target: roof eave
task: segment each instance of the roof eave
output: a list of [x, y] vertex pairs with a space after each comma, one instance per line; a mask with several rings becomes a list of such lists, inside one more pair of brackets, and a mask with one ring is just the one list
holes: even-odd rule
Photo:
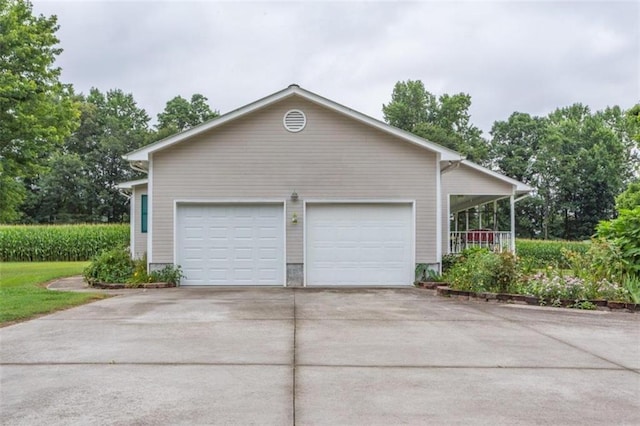
[[358, 121], [398, 137], [423, 148], [440, 154], [442, 160], [457, 161], [463, 158], [461, 154], [400, 129], [349, 108], [301, 88], [296, 85], [292, 85], [287, 88], [200, 125], [151, 144], [129, 153], [123, 157], [129, 161], [148, 161], [149, 154], [168, 147], [179, 142], [224, 124], [235, 119], [296, 94], [312, 102], [319, 104], [348, 116]]
[[121, 183], [116, 185], [116, 188], [125, 190], [130, 189], [137, 186], [148, 184], [148, 179], [138, 179], [140, 180], [136, 180], [124, 182]]
[[528, 193], [534, 190], [534, 188], [522, 182], [479, 165], [468, 160], [463, 160], [462, 163], [463, 164], [481, 172], [485, 173], [494, 177], [510, 184], [514, 186], [515, 192], [519, 194], [523, 194]]
[[263, 98], [204, 123], [151, 144], [126, 154], [125, 157], [128, 161], [148, 161], [148, 156], [152, 153], [199, 134], [233, 120], [239, 117], [264, 107], [294, 94], [294, 87], [290, 87]]

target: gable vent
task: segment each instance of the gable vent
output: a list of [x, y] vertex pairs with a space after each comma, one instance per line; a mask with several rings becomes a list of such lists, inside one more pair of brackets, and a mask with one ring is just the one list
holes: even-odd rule
[[298, 110], [290, 110], [284, 115], [283, 122], [284, 126], [288, 131], [293, 132], [298, 132], [304, 129], [306, 122], [306, 116], [302, 111]]

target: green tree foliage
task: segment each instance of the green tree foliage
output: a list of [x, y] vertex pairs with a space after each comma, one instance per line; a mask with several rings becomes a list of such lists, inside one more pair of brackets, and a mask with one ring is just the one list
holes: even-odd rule
[[59, 146], [77, 126], [78, 108], [72, 97], [72, 87], [59, 82], [60, 68], [54, 66], [55, 60], [62, 50], [57, 46], [59, 41], [55, 35], [58, 28], [56, 17], [34, 16], [31, 3], [23, 0], [0, 0], [0, 222], [12, 221], [19, 217], [18, 208], [26, 194], [23, 179], [36, 175], [47, 160], [47, 154]]
[[[553, 179], [553, 175], [550, 170], [543, 169], [536, 160], [547, 131], [545, 118], [534, 117], [525, 113], [514, 112], [506, 121], [495, 122], [491, 130], [491, 155], [494, 168], [513, 178], [537, 188], [538, 196], [530, 197], [516, 204], [516, 215], [518, 235], [522, 237], [534, 237], [544, 226], [549, 214], [550, 206], [548, 202], [550, 198], [550, 183]], [[502, 212], [503, 222], [508, 220], [508, 210]]]
[[469, 110], [471, 103], [471, 97], [467, 94], [461, 93], [453, 95], [444, 94], [438, 97], [427, 91], [420, 80], [414, 81], [409, 80], [396, 83], [392, 95], [391, 101], [383, 107], [384, 118], [387, 123], [459, 152], [466, 156], [470, 160], [482, 163], [488, 158], [488, 147], [479, 128], [471, 124]]
[[597, 228], [597, 235], [614, 244], [620, 251], [621, 259], [624, 263], [628, 273], [640, 276], [640, 207], [637, 207], [632, 210], [622, 209], [618, 217], [612, 220], [600, 222]]
[[626, 115], [627, 121], [627, 128], [635, 130], [631, 133], [631, 137], [636, 143], [636, 149], [637, 147], [637, 143], [640, 143], [640, 103], [635, 105], [627, 111]]
[[82, 222], [92, 222], [90, 211], [92, 196], [92, 183], [86, 169], [86, 164], [80, 155], [74, 152], [69, 153], [55, 152], [49, 159], [46, 170], [42, 175], [31, 184], [29, 193], [22, 210], [27, 213], [30, 222], [45, 222], [54, 221], [63, 223]]
[[518, 204], [517, 227], [521, 236], [572, 239], [584, 239], [592, 235], [598, 222], [614, 216], [614, 199], [634, 174], [637, 167], [637, 162], [632, 136], [635, 130], [633, 123], [618, 106], [593, 113], [585, 105], [576, 104], [554, 111], [546, 117], [534, 117], [521, 113], [513, 113], [507, 121], [495, 122], [491, 132], [491, 154], [494, 166], [501, 172], [531, 185], [536, 189], [531, 198]]
[[79, 97], [82, 113], [79, 127], [65, 142], [61, 152], [52, 155], [49, 161], [50, 168], [33, 183], [30, 196], [24, 207], [26, 215], [34, 222], [121, 222], [128, 214], [126, 200], [118, 191], [117, 184], [129, 180], [142, 177], [139, 173], [135, 172], [121, 156], [142, 146], [148, 140], [150, 119], [144, 110], [138, 107], [132, 95], [117, 89], [103, 93], [96, 89], [91, 89], [89, 95]]
[[640, 181], [636, 181], [629, 184], [625, 191], [618, 195], [615, 200], [616, 206], [616, 210], [619, 211], [626, 209], [631, 210], [640, 207]]
[[164, 111], [158, 114], [158, 122], [157, 129], [163, 134], [168, 133], [170, 134], [182, 131], [219, 116], [219, 112], [211, 109], [207, 102], [207, 98], [200, 94], [193, 94], [190, 101], [178, 95], [166, 103]]

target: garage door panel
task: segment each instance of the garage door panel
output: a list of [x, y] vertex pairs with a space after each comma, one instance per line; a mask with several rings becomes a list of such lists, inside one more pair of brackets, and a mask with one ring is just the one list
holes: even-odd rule
[[226, 227], [218, 226], [209, 226], [208, 229], [209, 238], [212, 239], [227, 239], [228, 237], [228, 230]]
[[235, 205], [212, 204], [208, 205], [179, 205], [177, 212], [177, 263], [181, 265], [186, 276], [182, 281], [182, 285], [254, 285], [258, 284], [279, 285], [284, 284], [284, 219], [283, 206], [275, 204], [264, 205], [250, 204]]
[[311, 204], [307, 206], [306, 229], [306, 253], [307, 285], [410, 285], [413, 280], [413, 210], [411, 204], [401, 204]]
[[263, 260], [270, 261], [276, 260], [279, 258], [278, 255], [278, 250], [275, 248], [260, 248], [259, 250], [259, 254], [258, 258]]

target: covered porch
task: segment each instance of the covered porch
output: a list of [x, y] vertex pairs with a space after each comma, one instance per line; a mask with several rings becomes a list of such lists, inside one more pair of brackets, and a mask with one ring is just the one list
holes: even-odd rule
[[[474, 247], [486, 248], [494, 252], [515, 252], [515, 196], [495, 195], [464, 195], [450, 194], [449, 199], [449, 217], [448, 248], [447, 253], [452, 254], [460, 253], [466, 249]], [[507, 221], [504, 212], [507, 207], [510, 212]]]
[[468, 248], [481, 247], [497, 252], [515, 252], [515, 204], [529, 194], [534, 189], [523, 183], [468, 161], [463, 160], [441, 164], [442, 200], [442, 213], [441, 254], [459, 253]]

